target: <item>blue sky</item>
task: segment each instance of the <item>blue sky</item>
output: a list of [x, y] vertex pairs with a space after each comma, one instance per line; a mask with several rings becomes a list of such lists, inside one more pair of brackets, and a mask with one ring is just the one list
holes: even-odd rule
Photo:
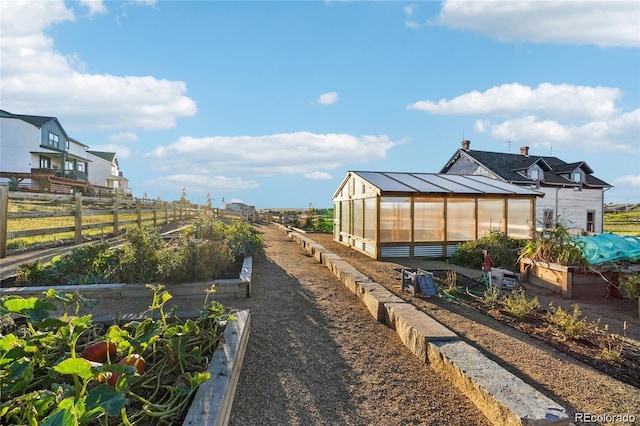
[[69, 135], [94, 149], [114, 152], [135, 196], [176, 200], [184, 187], [191, 201], [204, 203], [208, 192], [216, 205], [237, 200], [261, 208], [294, 207], [330, 207], [332, 195], [349, 170], [439, 172], [464, 139], [471, 139], [471, 149], [518, 153], [520, 146], [530, 146], [530, 155], [553, 155], [567, 162], [585, 161], [599, 178], [615, 186], [605, 193], [605, 202], [640, 202], [640, 1], [628, 1], [313, 1], [29, 1], [6, 0], [0, 4], [0, 107], [10, 113], [56, 116]]

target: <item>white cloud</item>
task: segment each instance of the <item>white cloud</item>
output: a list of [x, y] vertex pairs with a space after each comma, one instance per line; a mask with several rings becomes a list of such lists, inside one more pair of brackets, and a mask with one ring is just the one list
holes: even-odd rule
[[639, 186], [640, 188], [640, 175], [627, 175], [622, 177], [615, 179], [614, 183], [621, 184], [625, 184], [635, 186]]
[[329, 92], [321, 94], [317, 100], [316, 99], [315, 103], [323, 105], [329, 105], [334, 104], [338, 101], [339, 97], [339, 96], [337, 92], [333, 91], [334, 92]]
[[325, 172], [314, 171], [309, 173], [304, 174], [304, 178], [306, 179], [313, 180], [327, 180], [332, 179], [331, 175]]
[[516, 140], [520, 143], [540, 147], [567, 148], [577, 147], [587, 152], [626, 152], [635, 153], [639, 152], [638, 137], [640, 133], [640, 109], [613, 118], [589, 122], [584, 124], [561, 123], [554, 120], [543, 120], [531, 115], [520, 118], [507, 120], [498, 124], [484, 123], [480, 126], [476, 124], [475, 129], [483, 128], [484, 131], [488, 131], [493, 138], [500, 140]]
[[92, 16], [96, 14], [106, 13], [108, 11], [107, 10], [102, 0], [80, 0], [80, 3], [87, 7], [89, 11], [89, 15]]
[[136, 142], [140, 139], [139, 138], [137, 134], [133, 132], [119, 132], [121, 133], [111, 135], [108, 137], [109, 141], [114, 143], [129, 142]]
[[417, 4], [412, 4], [404, 6], [403, 5], [403, 10], [405, 14], [405, 27], [410, 28], [416, 29], [420, 28], [420, 24], [415, 20], [413, 16], [414, 12], [417, 8]]
[[[150, 76], [117, 76], [106, 74], [90, 74], [85, 71], [86, 67], [75, 53], [63, 54], [55, 50], [53, 40], [45, 35], [44, 30], [57, 23], [76, 20], [73, 11], [67, 8], [62, 0], [50, 1], [3, 1], [0, 6], [0, 32], [1, 42], [0, 84], [2, 88], [3, 108], [17, 114], [56, 115], [64, 124], [66, 130], [139, 128], [150, 129], [167, 129], [175, 126], [178, 117], [194, 115], [197, 110], [195, 102], [184, 94], [187, 90], [185, 82], [160, 79]], [[87, 2], [92, 7], [97, 8], [96, 2]]]
[[392, 141], [386, 136], [364, 136], [358, 137], [346, 134], [315, 134], [307, 132], [298, 132], [260, 136], [244, 136], [226, 137], [216, 136], [199, 138], [189, 137], [182, 137], [170, 145], [160, 145], [144, 156], [152, 158], [154, 166], [163, 171], [190, 170], [192, 174], [207, 176], [213, 171], [223, 174], [238, 173], [259, 176], [269, 176], [281, 174], [307, 174], [322, 170], [332, 170], [348, 162], [365, 162], [369, 160], [385, 158], [386, 152], [401, 142]]
[[493, 138], [504, 141], [511, 140], [537, 147], [579, 148], [593, 152], [606, 151], [617, 152], [624, 151], [635, 152], [639, 151], [638, 138], [640, 131], [640, 109], [628, 112], [621, 112], [616, 106], [616, 101], [623, 96], [618, 88], [578, 86], [566, 84], [543, 83], [534, 88], [515, 83], [492, 87], [484, 92], [474, 91], [449, 99], [419, 101], [409, 105], [408, 109], [420, 110], [439, 115], [469, 115], [480, 116], [475, 121], [473, 128], [477, 133], [489, 133]]
[[479, 114], [496, 116], [527, 112], [549, 117], [572, 119], [594, 119], [613, 116], [616, 112], [615, 101], [621, 97], [621, 92], [618, 88], [580, 86], [561, 84], [541, 83], [535, 88], [517, 83], [512, 83], [493, 87], [483, 92], [474, 91], [461, 95], [449, 100], [443, 99], [436, 102], [428, 100], [416, 102], [408, 105], [408, 109], [425, 111], [433, 114], [452, 115], [472, 115]]
[[548, 0], [544, 1], [535, 0], [523, 1], [488, 0], [444, 0], [439, 16], [432, 23], [458, 29], [468, 29], [502, 41], [527, 41], [540, 43], [544, 42], [582, 45], [589, 44], [605, 47], [640, 47], [640, 2], [627, 0], [617, 1], [612, 0], [586, 1], [567, 0], [559, 1]]
[[238, 177], [233, 178], [222, 176], [211, 176], [195, 174], [175, 174], [145, 181], [145, 187], [163, 189], [170, 188], [177, 189], [186, 188], [189, 192], [204, 193], [223, 192], [221, 191], [254, 189], [260, 187], [256, 181], [243, 179]]

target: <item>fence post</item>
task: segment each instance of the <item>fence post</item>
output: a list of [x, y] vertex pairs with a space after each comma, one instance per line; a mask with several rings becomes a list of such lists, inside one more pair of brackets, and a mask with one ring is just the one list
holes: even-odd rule
[[166, 201], [162, 201], [162, 207], [164, 214], [164, 224], [167, 224], [168, 222], [168, 216], [167, 205]]
[[5, 186], [0, 186], [0, 258], [6, 257], [7, 237], [8, 215], [8, 196], [9, 188]]
[[113, 210], [112, 214], [113, 222], [113, 231], [114, 235], [118, 235], [119, 233], [119, 199], [117, 195], [116, 194], [113, 198]]
[[156, 227], [157, 225], [157, 209], [158, 211], [157, 205], [157, 201], [155, 200], [152, 201], [153, 209], [153, 226]]
[[138, 198], [136, 200], [136, 208], [137, 224], [139, 228], [142, 226], [141, 222], [142, 216], [141, 200], [142, 199]]
[[82, 241], [82, 195], [79, 191], [74, 194], [75, 204], [75, 213], [74, 211], [75, 219], [75, 243], [79, 245]]

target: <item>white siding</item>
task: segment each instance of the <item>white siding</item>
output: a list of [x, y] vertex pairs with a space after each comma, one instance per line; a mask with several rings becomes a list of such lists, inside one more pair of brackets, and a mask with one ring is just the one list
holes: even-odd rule
[[40, 129], [22, 120], [2, 117], [0, 123], [0, 170], [6, 172], [27, 173], [31, 172], [31, 168], [39, 168], [38, 157], [34, 156], [36, 162], [32, 164], [32, 156], [29, 151], [36, 151], [40, 150], [41, 136]]
[[572, 188], [558, 188], [542, 187], [538, 189], [546, 195], [542, 198], [538, 198], [536, 205], [536, 211], [537, 227], [543, 222], [543, 211], [550, 208], [554, 213], [554, 217], [559, 217], [565, 227], [571, 229], [576, 229], [587, 230], [587, 211], [595, 211], [594, 224], [594, 232], [599, 233], [603, 232], [602, 226], [603, 218], [603, 193], [602, 189], [584, 189], [577, 191]]
[[88, 179], [91, 184], [101, 186], [109, 186], [108, 181], [113, 179], [112, 170], [112, 162], [106, 160], [102, 158], [87, 152], [87, 159], [90, 160], [88, 167]]

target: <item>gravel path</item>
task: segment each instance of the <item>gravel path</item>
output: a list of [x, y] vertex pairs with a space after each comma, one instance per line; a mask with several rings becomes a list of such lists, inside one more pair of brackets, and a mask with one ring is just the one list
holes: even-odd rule
[[404, 347], [394, 331], [375, 321], [357, 298], [342, 285], [328, 269], [306, 255], [302, 248], [273, 227], [262, 227], [267, 255], [253, 260], [252, 298], [242, 301], [233, 301], [234, 307], [251, 309], [251, 334], [238, 385], [229, 425], [488, 425], [488, 421], [463, 394], [437, 373], [421, 362]]

